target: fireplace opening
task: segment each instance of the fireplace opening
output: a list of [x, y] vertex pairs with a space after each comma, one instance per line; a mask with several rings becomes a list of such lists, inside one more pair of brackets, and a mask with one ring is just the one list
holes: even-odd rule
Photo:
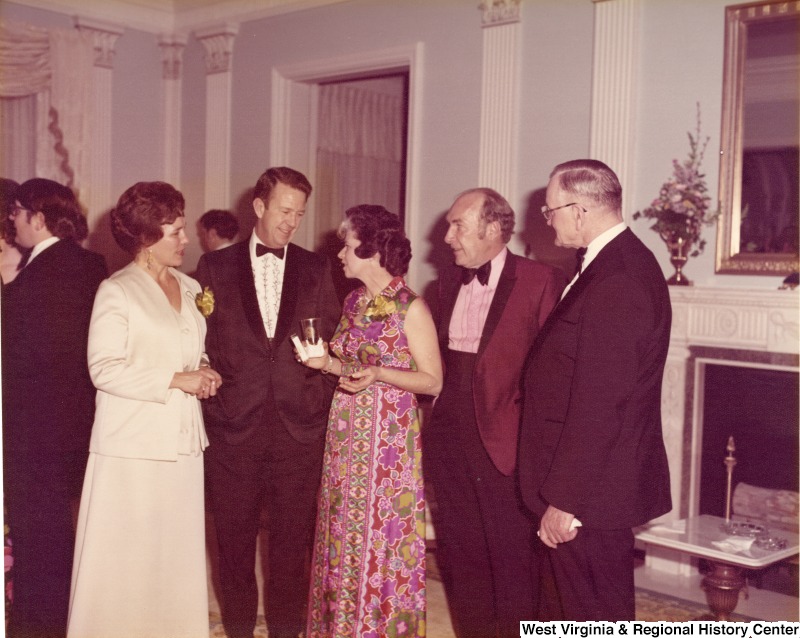
[[726, 469], [723, 461], [729, 436], [734, 436], [736, 464], [733, 470], [733, 489], [740, 482], [764, 488], [799, 491], [798, 480], [800, 473], [800, 431], [798, 427], [798, 372], [786, 370], [705, 363], [704, 381], [701, 471], [699, 513], [724, 516], [726, 496]]
[[[729, 436], [734, 438], [736, 463], [732, 475], [732, 491], [741, 483], [773, 490], [800, 491], [800, 478], [799, 376], [797, 371], [776, 368], [721, 364], [704, 362], [702, 381], [702, 441], [700, 465], [699, 513], [725, 516], [727, 472], [724, 462]], [[748, 579], [754, 586], [797, 596], [798, 587], [797, 564], [786, 570], [777, 566], [748, 574]]]

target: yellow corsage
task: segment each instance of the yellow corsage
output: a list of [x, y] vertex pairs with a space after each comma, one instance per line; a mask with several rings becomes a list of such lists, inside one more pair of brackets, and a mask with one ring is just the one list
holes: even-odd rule
[[364, 312], [364, 316], [373, 318], [377, 320], [384, 319], [397, 311], [397, 305], [393, 299], [388, 299], [381, 295], [379, 295], [371, 300], [368, 304]]
[[205, 287], [202, 292], [197, 294], [195, 297], [195, 304], [202, 315], [207, 318], [209, 316], [214, 312], [215, 300], [214, 294], [209, 287]]

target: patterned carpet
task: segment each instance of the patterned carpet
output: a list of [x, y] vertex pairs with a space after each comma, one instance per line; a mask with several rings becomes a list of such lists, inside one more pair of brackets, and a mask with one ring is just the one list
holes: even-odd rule
[[[209, 638], [227, 638], [221, 622], [220, 614], [215, 612], [210, 612], [210, 621]], [[263, 615], [258, 615], [257, 622], [254, 634], [255, 638], [267, 638], [268, 635], [266, 627], [265, 620]]]
[[[709, 612], [707, 607], [670, 596], [642, 589], [637, 589], [636, 596], [636, 619], [642, 621], [667, 621], [680, 622], [693, 620]], [[430, 605], [428, 623], [429, 627], [428, 638], [453, 638], [453, 634], [448, 622], [441, 619], [432, 618], [433, 613], [442, 613], [441, 606]], [[218, 613], [211, 613], [209, 638], [226, 638]], [[264, 617], [259, 614], [255, 634], [256, 638], [267, 638], [268, 634], [266, 628]], [[732, 620], [745, 622], [753, 619], [735, 613]]]
[[[677, 598], [643, 589], [636, 589], [636, 619], [642, 621], [667, 621], [680, 622], [694, 620], [703, 615], [709, 613], [708, 607], [702, 605]], [[732, 614], [732, 621], [747, 622], [754, 619], [738, 614]]]

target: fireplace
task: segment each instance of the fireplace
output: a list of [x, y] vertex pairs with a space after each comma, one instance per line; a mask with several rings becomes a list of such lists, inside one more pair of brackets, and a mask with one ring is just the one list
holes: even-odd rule
[[[662, 418], [664, 439], [669, 461], [673, 509], [659, 520], [663, 522], [698, 514], [700, 499], [704, 376], [708, 365], [730, 365], [797, 373], [800, 360], [800, 297], [797, 291], [691, 287], [670, 287], [673, 315], [673, 321], [669, 351], [665, 369], [662, 396]], [[647, 551], [646, 564], [656, 569], [678, 574], [690, 574], [690, 567], [685, 560], [675, 561], [675, 553], [655, 551]], [[724, 447], [719, 453], [720, 463], [725, 453]]]
[[701, 385], [696, 382], [710, 361], [739, 365], [797, 371], [800, 348], [800, 296], [797, 292], [697, 287], [670, 287], [673, 310], [673, 322], [670, 346], [665, 372], [662, 396], [662, 417], [665, 443], [670, 464], [673, 510], [663, 520], [671, 520], [697, 514], [699, 510], [699, 498], [702, 409]]

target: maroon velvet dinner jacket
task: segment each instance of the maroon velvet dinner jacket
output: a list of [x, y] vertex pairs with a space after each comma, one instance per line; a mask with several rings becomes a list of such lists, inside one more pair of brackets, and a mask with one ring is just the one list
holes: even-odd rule
[[[558, 301], [565, 284], [564, 274], [556, 268], [515, 255], [509, 251], [485, 322], [473, 375], [473, 396], [476, 419], [484, 447], [498, 470], [505, 475], [512, 474], [516, 465], [518, 432], [521, 407], [521, 374], [530, 349], [541, 327]], [[440, 277], [437, 322], [440, 343], [443, 353], [447, 349], [450, 321], [461, 283], [461, 269], [454, 265], [445, 270]]]

